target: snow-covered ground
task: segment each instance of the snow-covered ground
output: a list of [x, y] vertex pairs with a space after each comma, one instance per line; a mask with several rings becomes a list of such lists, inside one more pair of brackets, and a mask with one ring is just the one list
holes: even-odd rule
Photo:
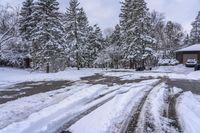
[[[64, 91], [69, 88], [64, 89], [64, 90], [60, 90], [61, 95], [56, 92], [51, 92], [51, 94], [47, 93], [45, 98], [45, 94], [40, 94], [29, 97], [24, 98], [11, 102], [1, 105], [0, 119], [4, 128], [0, 132], [3, 133], [17, 133], [15, 132], [25, 133], [30, 132], [28, 133], [46, 132], [46, 133], [55, 131], [56, 130], [65, 123], [76, 117], [76, 116], [94, 106], [107, 99], [112, 98], [121, 100], [117, 98], [122, 98], [121, 95], [127, 95], [123, 98], [130, 98], [127, 100], [122, 100], [122, 102], [130, 102], [129, 100], [134, 98], [138, 92], [143, 93], [144, 90], [149, 88], [148, 85], [155, 84], [159, 80], [149, 80], [151, 81], [146, 81], [136, 84], [127, 84], [119, 86], [108, 87], [104, 85], [96, 85], [90, 86], [86, 85], [79, 86], [81, 87], [74, 86], [75, 90], [71, 88], [72, 92]], [[54, 104], [43, 109], [38, 112], [32, 113], [40, 109], [37, 108], [41, 108], [41, 106], [47, 106], [47, 104]], [[24, 116], [30, 114], [30, 111], [32, 114], [28, 116], [25, 120], [22, 120]], [[14, 122], [6, 127], [6, 122], [9, 123]], [[99, 98], [98, 97], [103, 95], [108, 94], [104, 96]], [[122, 109], [125, 109], [125, 105], [123, 105]], [[113, 109], [111, 105], [109, 109]], [[21, 119], [22, 121], [16, 122]], [[20, 104], [22, 106], [16, 106]], [[27, 110], [23, 109], [27, 108]]]
[[[142, 96], [144, 96], [145, 92], [152, 88], [152, 86], [148, 86], [147, 82], [145, 86], [139, 87], [129, 88], [127, 92], [119, 95], [116, 95], [113, 99], [94, 111], [80, 120], [71, 127], [70, 128], [69, 130], [74, 133], [96, 133], [119, 132], [120, 128], [119, 128], [121, 124], [129, 116], [132, 109], [136, 104], [137, 103], [141, 100]], [[122, 88], [123, 90], [126, 88]], [[87, 124], [87, 125], [85, 124], [86, 122]]]
[[[128, 124], [135, 120], [137, 125], [134, 130], [139, 133], [145, 132], [160, 133], [169, 132], [175, 133], [181, 131], [174, 127], [171, 123], [176, 120], [169, 119], [166, 111], [168, 111], [170, 101], [169, 97], [173, 98], [180, 93], [177, 97], [176, 108], [176, 112], [175, 113], [183, 133], [199, 133], [200, 129], [200, 96], [191, 92], [185, 92], [180, 88], [170, 88], [166, 79], [175, 79], [194, 80], [198, 81], [200, 78], [200, 72], [194, 72], [192, 68], [187, 68], [182, 65], [176, 66], [162, 66], [155, 68], [151, 71], [137, 72], [133, 70], [93, 69], [83, 69], [79, 71], [73, 68], [69, 68], [62, 72], [50, 74], [39, 72], [30, 72], [30, 70], [25, 70], [9, 68], [0, 68], [0, 95], [10, 84], [14, 87], [16, 83], [31, 81], [54, 81], [67, 80], [74, 81], [74, 83], [61, 89], [36, 94], [24, 97], [1, 104], [0, 105], [0, 133], [49, 133], [57, 131], [57, 132], [65, 130], [74, 133], [118, 133], [129, 127], [134, 126]], [[106, 84], [88, 84], [80, 79], [81, 77], [90, 76], [96, 74], [96, 73], [111, 77], [119, 77], [122, 81], [129, 80], [128, 84], [125, 82], [122, 84], [113, 84], [113, 86], [109, 86]], [[146, 79], [139, 82], [133, 82], [137, 79]], [[104, 78], [97, 80], [105, 80]]]
[[198, 100], [200, 97], [200, 96], [196, 96], [190, 92], [187, 92], [183, 94], [178, 100], [179, 101], [177, 105], [178, 114], [180, 117], [180, 122], [183, 128], [184, 133], [199, 133], [200, 131], [200, 101]]
[[152, 71], [136, 72], [128, 72], [130, 71], [124, 72], [116, 72], [108, 71], [104, 72], [104, 75], [109, 76], [115, 76], [120, 77], [125, 80], [132, 80], [141, 78], [148, 78], [146, 77], [152, 78], [167, 77], [171, 79], [181, 79], [196, 80], [200, 80], [200, 71], [194, 71], [194, 68], [188, 68], [183, 65], [179, 65], [175, 66], [160, 66], [155, 68], [154, 67]]
[[68, 68], [64, 71], [63, 71], [56, 73], [49, 73], [49, 74], [41, 72], [32, 72], [31, 70], [27, 70], [11, 68], [0, 67], [0, 88], [5, 86], [12, 85], [17, 83], [31, 81], [31, 82], [38, 81], [51, 81], [68, 80], [72, 81], [75, 80], [79, 80], [80, 78], [81, 77], [93, 75], [102, 71], [102, 69], [81, 69], [79, 72], [77, 69], [73, 68]]
[[171, 78], [184, 79], [193, 79], [197, 80], [200, 79], [200, 72], [194, 72], [194, 68], [187, 68], [183, 65], [179, 65], [175, 66], [162, 66], [154, 68], [152, 71], [138, 72], [134, 72], [136, 71], [128, 69], [124, 70], [124, 69], [115, 70], [120, 72], [113, 72], [114, 70], [112, 69], [82, 69], [79, 71], [75, 68], [68, 68], [64, 71], [63, 71], [56, 73], [52, 73], [48, 74], [41, 72], [32, 72], [29, 70], [18, 69], [10, 68], [0, 67], [0, 88], [10, 85], [22, 82], [33, 81], [31, 82], [42, 81], [54, 81], [65, 80], [69, 80], [73, 81], [74, 80], [78, 80], [82, 77], [93, 75], [96, 73], [103, 73], [104, 75], [121, 77], [124, 79], [136, 79], [144, 77], [154, 77], [154, 78], [166, 76]]

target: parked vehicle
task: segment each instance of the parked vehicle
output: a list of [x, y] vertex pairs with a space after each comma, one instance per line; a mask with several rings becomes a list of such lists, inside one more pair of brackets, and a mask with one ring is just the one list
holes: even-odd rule
[[197, 64], [197, 60], [195, 59], [188, 59], [185, 65], [187, 66], [185, 67], [195, 67]]
[[194, 70], [196, 71], [200, 70], [200, 64], [196, 64]]

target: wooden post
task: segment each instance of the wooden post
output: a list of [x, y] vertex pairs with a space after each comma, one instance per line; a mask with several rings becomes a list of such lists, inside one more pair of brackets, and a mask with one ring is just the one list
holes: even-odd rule
[[47, 63], [46, 69], [46, 73], [49, 73], [49, 63]]

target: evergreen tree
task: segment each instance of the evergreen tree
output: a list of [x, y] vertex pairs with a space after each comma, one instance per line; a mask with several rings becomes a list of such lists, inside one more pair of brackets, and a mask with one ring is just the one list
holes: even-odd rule
[[79, 44], [80, 42], [79, 46], [79, 50], [81, 62], [80, 63], [81, 67], [85, 67], [88, 63], [86, 58], [87, 54], [87, 45], [89, 45], [89, 42], [88, 37], [90, 33], [88, 32], [90, 32], [90, 28], [89, 24], [88, 19], [85, 12], [84, 12], [83, 8], [80, 8], [80, 11], [78, 13], [78, 32]]
[[111, 45], [108, 51], [109, 51], [109, 54], [112, 62], [111, 63], [114, 68], [118, 68], [119, 66], [119, 61], [121, 60], [122, 54], [121, 55], [122, 51], [121, 46], [122, 45], [121, 34], [121, 29], [119, 25], [116, 25], [115, 28], [114, 32], [112, 34], [109, 39], [109, 44]]
[[101, 29], [97, 26], [99, 25], [95, 25], [92, 27], [90, 27], [90, 30], [88, 36], [87, 47], [86, 45], [87, 49], [86, 47], [87, 54], [88, 66], [91, 67], [96, 64], [99, 64], [95, 62], [98, 57], [98, 55], [105, 47], [105, 41], [103, 37], [103, 35]]
[[32, 23], [32, 16], [34, 9], [34, 5], [33, 0], [25, 0], [27, 1], [23, 2], [23, 5], [20, 12], [19, 26], [20, 34], [23, 40], [28, 41], [30, 41], [30, 36], [32, 29], [34, 23]]
[[130, 60], [130, 68], [134, 67], [133, 66], [133, 61], [137, 62], [137, 64], [143, 67], [144, 67], [145, 63], [145, 59], [146, 61], [152, 54], [152, 48], [151, 50], [152, 45], [155, 41], [154, 40], [151, 36], [150, 31], [151, 31], [150, 18], [148, 14], [148, 9], [144, 0], [125, 0], [125, 2], [122, 2], [122, 5], [120, 17], [120, 24], [121, 24], [124, 43], [123, 45], [124, 51], [124, 58]]
[[199, 11], [197, 16], [195, 20], [192, 24], [192, 29], [190, 35], [191, 42], [192, 44], [196, 44], [200, 43], [200, 11]]
[[94, 32], [94, 27], [90, 26], [89, 25], [89, 29], [87, 38], [87, 42], [84, 49], [85, 50], [84, 53], [85, 66], [89, 67], [93, 67], [93, 63], [96, 57], [95, 56], [97, 55], [93, 55], [94, 51], [93, 53], [94, 50], [93, 47], [96, 41], [96, 36]]
[[34, 67], [37, 69], [46, 69], [48, 73], [48, 71], [55, 72], [64, 69], [65, 64], [64, 59], [64, 48], [63, 44], [64, 42], [63, 38], [64, 34], [63, 35], [64, 28], [63, 30], [62, 24], [60, 20], [60, 13], [58, 12], [59, 8], [59, 3], [55, 0], [37, 0], [39, 1], [35, 3], [35, 10], [33, 14], [33, 22], [37, 23], [35, 26], [31, 35], [31, 38], [33, 42], [33, 59]]
[[30, 56], [31, 48], [32, 48], [31, 43], [32, 45], [31, 36], [32, 28], [36, 26], [34, 24], [32, 21], [32, 17], [34, 9], [34, 4], [33, 0], [26, 0], [27, 1], [23, 2], [23, 5], [20, 12], [19, 25], [19, 30], [20, 34], [19, 32], [21, 39], [22, 37], [21, 45], [24, 45], [21, 47], [25, 47], [22, 49], [24, 49], [23, 54], [24, 52], [25, 56]]
[[98, 25], [94, 25], [94, 29], [93, 38], [91, 41], [89, 45], [90, 47], [92, 60], [95, 61], [97, 59], [98, 55], [106, 46], [105, 40], [104, 40], [102, 32], [99, 26]]
[[84, 50], [86, 47], [87, 36], [89, 31], [89, 24], [85, 13], [83, 9], [84, 8], [79, 8], [79, 4], [78, 0], [71, 0], [70, 3], [70, 5], [66, 12], [65, 17], [65, 21], [66, 37], [68, 48], [72, 61], [75, 61], [74, 65], [75, 64], [78, 70], [79, 70], [82, 65], [83, 67], [84, 58], [83, 58], [85, 50], [84, 52]]

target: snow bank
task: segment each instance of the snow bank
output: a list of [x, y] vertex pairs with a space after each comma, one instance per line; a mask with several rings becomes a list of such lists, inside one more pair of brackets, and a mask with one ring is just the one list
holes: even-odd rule
[[183, 132], [186, 133], [199, 133], [200, 129], [200, 103], [191, 92], [187, 92], [178, 98], [177, 109], [181, 124], [183, 128]]

